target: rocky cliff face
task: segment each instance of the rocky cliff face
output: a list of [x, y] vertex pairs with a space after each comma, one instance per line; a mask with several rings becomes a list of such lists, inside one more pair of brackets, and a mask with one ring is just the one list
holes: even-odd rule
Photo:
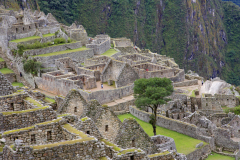
[[[209, 1], [205, 0], [128, 0], [101, 0], [97, 1], [93, 0], [41, 0], [26, 0], [24, 1], [18, 0], [18, 4], [23, 7], [28, 7], [36, 9], [39, 8], [46, 13], [51, 12], [61, 22], [67, 24], [74, 22], [81, 24], [85, 27], [90, 36], [106, 33], [113, 37], [126, 37], [131, 38], [136, 45], [142, 48], [147, 48], [154, 52], [161, 54], [165, 54], [174, 58], [181, 68], [193, 70], [206, 78], [219, 76], [228, 81], [230, 75], [227, 75], [232, 68], [227, 59], [228, 50], [229, 42], [228, 44], [229, 34], [233, 31], [226, 29], [226, 24], [230, 23], [226, 21], [226, 17], [231, 18], [232, 15], [226, 15], [226, 8], [229, 8], [228, 2], [223, 2], [220, 0], [213, 0]], [[233, 81], [232, 83], [240, 85], [240, 82]]]

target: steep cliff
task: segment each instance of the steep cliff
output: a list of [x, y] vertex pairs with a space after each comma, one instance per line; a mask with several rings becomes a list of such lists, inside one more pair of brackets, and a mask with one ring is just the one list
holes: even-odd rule
[[[235, 76], [236, 78], [232, 79], [232, 75], [236, 72], [231, 72], [235, 67], [238, 62], [232, 62], [229, 57], [233, 51], [238, 55], [236, 39], [239, 40], [239, 37], [234, 34], [240, 34], [236, 26], [239, 22], [233, 17], [240, 14], [238, 6], [230, 2], [223, 2], [220, 0], [213, 0], [209, 1], [205, 0], [132, 0], [67, 0], [29, 0], [23, 1], [19, 0], [19, 5], [36, 9], [39, 8], [46, 13], [51, 12], [61, 23], [70, 24], [75, 22], [84, 26], [90, 36], [106, 33], [113, 37], [126, 37], [131, 38], [136, 45], [142, 48], [147, 48], [154, 52], [161, 54], [165, 54], [174, 58], [181, 68], [193, 70], [206, 78], [219, 76], [232, 83], [240, 85], [240, 82], [235, 79], [240, 79], [240, 74]], [[236, 40], [232, 40], [232, 35], [233, 33]]]

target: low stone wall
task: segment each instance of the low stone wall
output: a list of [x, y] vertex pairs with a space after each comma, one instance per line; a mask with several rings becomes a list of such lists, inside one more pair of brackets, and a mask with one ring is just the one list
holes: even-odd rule
[[211, 152], [210, 145], [205, 145], [204, 147], [200, 149], [196, 149], [196, 150], [187, 155], [186, 156], [188, 160], [200, 160], [206, 158]]
[[8, 81], [12, 83], [15, 82], [16, 82], [16, 77], [15, 73], [11, 73], [7, 74], [4, 74], [4, 75], [8, 80]]
[[118, 155], [119, 154], [114, 154], [113, 158], [111, 159], [114, 160], [131, 160], [133, 158], [135, 160], [146, 160], [147, 158], [146, 153], [141, 150], [133, 152], [127, 152], [126, 154], [122, 154]]
[[[213, 138], [204, 136], [198, 134], [199, 132], [199, 128], [195, 125], [187, 123], [169, 118], [159, 115], [157, 115], [157, 126], [163, 127], [189, 136], [206, 142], [212, 144], [210, 145], [214, 145], [212, 142]], [[137, 107], [131, 106], [129, 108], [130, 113], [141, 120], [146, 121], [144, 122], [149, 122], [150, 120], [151, 113], [145, 112], [136, 108]], [[213, 147], [215, 146], [210, 146]]]
[[114, 112], [118, 111], [117, 112], [123, 111], [125, 112], [129, 111], [129, 106], [133, 106], [135, 101], [135, 99], [133, 99], [131, 100], [119, 103], [112, 105], [108, 105], [111, 111], [112, 110]]
[[133, 94], [133, 90], [134, 84], [131, 85], [115, 89], [109, 90], [102, 90], [90, 93], [87, 92], [83, 90], [78, 90], [84, 98], [88, 101], [93, 100], [91, 99], [96, 99], [100, 104], [104, 104], [115, 100], [124, 97], [128, 96], [132, 94]]
[[44, 54], [51, 53], [55, 52], [62, 51], [69, 49], [76, 49], [82, 47], [82, 46], [81, 42], [76, 42], [74, 43], [69, 43], [55, 46], [43, 48], [38, 49], [28, 50], [24, 52], [24, 55], [28, 55], [32, 56]]
[[159, 155], [156, 154], [156, 156], [150, 155], [148, 156], [148, 160], [171, 160], [176, 159], [174, 157], [176, 156], [173, 156], [173, 153], [169, 152], [168, 153]]
[[39, 56], [35, 57], [34, 58], [38, 61], [42, 63], [42, 67], [45, 68], [51, 67], [55, 67], [55, 60], [61, 58], [68, 57], [79, 63], [84, 63], [84, 60], [90, 58], [94, 56], [93, 50], [92, 49], [88, 49], [86, 50], [74, 52], [63, 54], [55, 55], [44, 57]]
[[183, 87], [187, 86], [198, 85], [198, 80], [194, 79], [195, 80], [190, 80], [176, 83], [173, 83], [173, 86], [176, 87]]
[[35, 111], [29, 110], [24, 111], [26, 112], [20, 113], [8, 112], [8, 114], [4, 113], [5, 112], [0, 113], [0, 127], [1, 131], [11, 130], [13, 129], [24, 128], [30, 126], [31, 126], [34, 124], [52, 120], [57, 118], [56, 115], [56, 114], [52, 109], [51, 107], [46, 107], [48, 108], [43, 107], [45, 108], [39, 108], [39, 110], [33, 110]]

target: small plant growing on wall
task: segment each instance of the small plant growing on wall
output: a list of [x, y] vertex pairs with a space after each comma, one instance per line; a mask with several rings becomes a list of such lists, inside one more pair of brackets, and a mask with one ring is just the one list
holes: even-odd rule
[[26, 60], [28, 61], [23, 61], [24, 65], [23, 63], [24, 69], [24, 71], [28, 73], [31, 73], [33, 75], [37, 75], [39, 68], [40, 70], [41, 63], [34, 60]]

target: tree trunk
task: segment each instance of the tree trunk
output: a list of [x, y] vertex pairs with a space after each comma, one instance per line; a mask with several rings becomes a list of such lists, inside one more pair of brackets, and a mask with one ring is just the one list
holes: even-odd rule
[[156, 126], [157, 112], [157, 107], [154, 107], [154, 116], [153, 127], [153, 131], [155, 137], [156, 134]]

